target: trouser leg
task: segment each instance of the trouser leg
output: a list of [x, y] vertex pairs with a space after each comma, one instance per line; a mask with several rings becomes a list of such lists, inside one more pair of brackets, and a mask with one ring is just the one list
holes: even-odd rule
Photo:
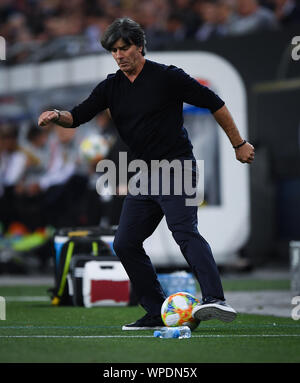
[[168, 226], [175, 240], [180, 247], [181, 251], [192, 270], [200, 285], [203, 298], [210, 297], [214, 297], [220, 299], [224, 299], [224, 294], [218, 270], [210, 247], [206, 240], [202, 237], [198, 231], [197, 224], [197, 216], [198, 206], [185, 206], [185, 196], [171, 196], [163, 196], [159, 202], [165, 215]]
[[129, 195], [125, 198], [117, 231], [114, 242], [114, 249], [117, 255], [120, 259], [129, 277], [140, 304], [144, 307], [146, 311], [154, 315], [160, 314], [161, 306], [165, 298], [164, 293], [157, 278], [155, 270], [148, 255], [145, 252], [143, 245], [144, 240], [152, 234], [162, 218], [163, 214], [159, 204], [145, 196], [138, 196], [134, 197]]

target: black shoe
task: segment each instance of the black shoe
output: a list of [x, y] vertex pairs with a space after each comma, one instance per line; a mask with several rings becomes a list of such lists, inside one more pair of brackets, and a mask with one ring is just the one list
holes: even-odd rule
[[224, 301], [216, 299], [211, 299], [209, 300], [204, 300], [203, 304], [199, 304], [192, 310], [192, 316], [196, 319], [203, 321], [212, 319], [216, 319], [220, 320], [224, 322], [230, 322], [234, 320], [237, 316], [237, 312], [229, 305]]
[[122, 326], [122, 330], [151, 330], [160, 329], [165, 326], [165, 325], [162, 320], [160, 315], [157, 315], [153, 316], [148, 313], [135, 322], [127, 325]]

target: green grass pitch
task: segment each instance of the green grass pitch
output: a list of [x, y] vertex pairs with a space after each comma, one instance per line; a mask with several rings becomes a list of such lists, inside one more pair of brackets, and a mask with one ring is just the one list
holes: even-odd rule
[[[0, 363], [296, 363], [300, 362], [300, 322], [292, 319], [269, 316], [240, 314], [234, 322], [228, 324], [217, 321], [202, 322], [189, 339], [159, 339], [153, 337], [153, 331], [122, 331], [120, 326], [135, 320], [145, 313], [140, 307], [100, 307], [87, 309], [82, 307], [52, 307], [47, 299], [47, 286], [21, 286], [17, 287], [0, 287], [0, 295], [6, 298], [6, 320], [0, 320]], [[34, 297], [24, 301], [14, 301], [14, 297]], [[41, 296], [46, 299], [38, 301], [33, 298]], [[279, 284], [284, 289], [285, 282]]]

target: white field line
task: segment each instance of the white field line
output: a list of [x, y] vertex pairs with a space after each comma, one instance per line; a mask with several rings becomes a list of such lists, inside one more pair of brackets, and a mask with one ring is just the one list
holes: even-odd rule
[[[61, 338], [84, 339], [90, 339], [113, 338], [153, 338], [153, 335], [98, 335], [100, 336], [94, 335], [89, 336], [73, 335], [16, 335], [0, 335], [0, 338], [57, 338]], [[238, 338], [265, 337], [269, 338], [280, 337], [300, 337], [300, 334], [242, 334], [212, 335], [207, 335], [192, 335], [191, 339], [192, 338]]]
[[50, 297], [44, 296], [6, 296], [8, 297], [4, 297], [7, 302], [35, 302], [46, 301], [50, 301]]

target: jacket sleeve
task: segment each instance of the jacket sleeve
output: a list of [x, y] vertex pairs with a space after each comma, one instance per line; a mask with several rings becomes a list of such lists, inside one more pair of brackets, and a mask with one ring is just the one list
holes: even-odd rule
[[69, 111], [72, 115], [73, 119], [73, 125], [69, 128], [75, 128], [89, 121], [93, 118], [100, 112], [104, 110], [108, 107], [106, 94], [107, 80], [104, 80], [96, 86], [88, 97], [82, 102]]
[[195, 106], [209, 109], [213, 113], [219, 109], [225, 104], [223, 100], [209, 88], [201, 84], [193, 78], [186, 73], [181, 69], [174, 66], [169, 66], [168, 71], [170, 84], [170, 88], [177, 99], [187, 103]]

